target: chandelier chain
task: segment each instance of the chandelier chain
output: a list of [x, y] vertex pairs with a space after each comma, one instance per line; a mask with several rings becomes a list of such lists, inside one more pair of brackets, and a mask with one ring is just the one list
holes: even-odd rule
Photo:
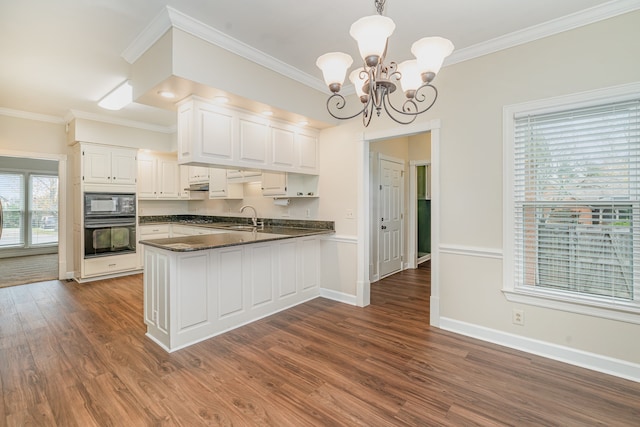
[[384, 7], [386, 0], [374, 0], [375, 6], [378, 14], [381, 15], [383, 14]]

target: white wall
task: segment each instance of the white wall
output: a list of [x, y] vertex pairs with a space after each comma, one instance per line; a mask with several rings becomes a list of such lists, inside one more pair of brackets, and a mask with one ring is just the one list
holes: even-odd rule
[[[528, 339], [634, 363], [640, 362], [640, 326], [554, 310], [508, 303], [502, 294], [502, 109], [506, 105], [591, 90], [640, 80], [640, 47], [639, 43], [640, 12], [633, 12], [523, 45], [444, 68], [434, 82], [439, 90], [438, 102], [430, 112], [419, 118], [417, 122], [440, 119], [440, 243], [440, 264], [432, 266], [440, 272], [440, 314], [442, 318]], [[336, 212], [339, 217], [345, 206], [356, 200], [357, 184], [353, 166], [360, 155], [352, 143], [362, 131], [361, 124], [356, 121], [321, 132], [321, 163], [340, 155], [339, 164], [330, 179], [321, 179], [324, 197], [320, 201], [320, 212]], [[514, 326], [510, 320], [513, 307], [525, 308], [525, 326]], [[391, 121], [373, 117], [370, 132], [397, 127]], [[354, 232], [358, 225], [340, 222], [340, 229]], [[357, 264], [357, 255], [351, 259], [341, 258], [340, 262], [349, 265]]]

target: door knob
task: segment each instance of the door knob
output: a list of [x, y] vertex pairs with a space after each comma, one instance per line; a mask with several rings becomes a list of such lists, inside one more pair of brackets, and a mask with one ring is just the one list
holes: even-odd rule
[[381, 228], [383, 230], [385, 230], [387, 227], [384, 225], [382, 225]]

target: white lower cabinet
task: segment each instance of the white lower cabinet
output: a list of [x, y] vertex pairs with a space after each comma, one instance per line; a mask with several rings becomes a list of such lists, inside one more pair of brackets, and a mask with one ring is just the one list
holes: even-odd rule
[[168, 351], [174, 351], [319, 296], [319, 252], [320, 238], [316, 236], [298, 238], [189, 252], [176, 252], [148, 246], [145, 251], [144, 306], [147, 335]]
[[83, 267], [82, 278], [89, 278], [93, 276], [111, 275], [133, 270], [139, 269], [139, 256], [136, 252], [131, 254], [106, 256], [86, 259], [83, 260]]
[[142, 240], [147, 240], [164, 238], [168, 238], [170, 234], [170, 224], [156, 224], [154, 225], [140, 225], [138, 229], [138, 240], [136, 249], [139, 256], [139, 264], [141, 269], [144, 265], [145, 258], [144, 255], [144, 246], [139, 243]]

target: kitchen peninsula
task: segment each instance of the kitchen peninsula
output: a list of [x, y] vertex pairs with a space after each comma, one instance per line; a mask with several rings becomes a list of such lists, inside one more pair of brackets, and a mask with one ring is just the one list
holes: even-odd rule
[[[218, 217], [189, 218], [189, 226], [205, 228], [212, 233], [139, 241], [144, 247], [144, 319], [149, 337], [169, 352], [177, 350], [319, 296], [320, 240], [324, 235], [333, 233], [333, 223], [318, 221], [266, 221], [264, 228], [231, 222]], [[185, 220], [173, 218], [178, 224], [185, 224]], [[150, 224], [141, 218], [141, 223]]]

